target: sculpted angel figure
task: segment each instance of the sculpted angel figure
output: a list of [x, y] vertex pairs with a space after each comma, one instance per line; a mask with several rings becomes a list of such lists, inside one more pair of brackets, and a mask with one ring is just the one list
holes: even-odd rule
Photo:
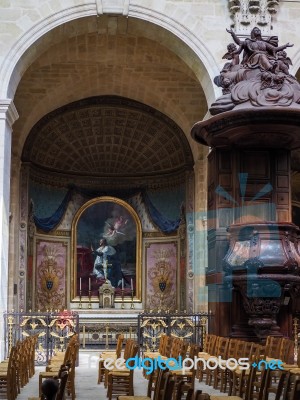
[[277, 65], [277, 60], [276, 53], [294, 45], [289, 43], [281, 46], [276, 46], [270, 42], [275, 40], [277, 41], [274, 37], [266, 40], [261, 37], [261, 31], [258, 27], [254, 27], [251, 32], [251, 37], [247, 38], [243, 41], [240, 40], [233, 31], [232, 29], [226, 31], [231, 34], [232, 38], [239, 47], [238, 49], [234, 51], [234, 54], [240, 54], [243, 50], [243, 59], [241, 64], [249, 68], [255, 68], [259, 67], [261, 71], [270, 71], [275, 72]]
[[[234, 43], [230, 43], [227, 47], [227, 51], [223, 57], [221, 58], [231, 60], [231, 61], [232, 62], [228, 63], [230, 68], [236, 65], [239, 65], [239, 53], [235, 44]], [[226, 63], [225, 65], [227, 65]]]
[[275, 73], [276, 72], [282, 72], [286, 74], [287, 75], [289, 75], [289, 66], [293, 64], [292, 63], [291, 58], [287, 57], [287, 53], [284, 51], [279, 51], [277, 54], [277, 65]]

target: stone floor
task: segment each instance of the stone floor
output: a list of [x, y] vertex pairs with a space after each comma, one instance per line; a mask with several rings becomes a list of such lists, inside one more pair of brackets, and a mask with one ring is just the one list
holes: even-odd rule
[[[79, 359], [79, 365], [76, 369], [76, 400], [106, 399], [106, 391], [104, 388], [103, 383], [98, 386], [97, 381], [99, 352], [95, 351], [80, 350]], [[17, 400], [26, 400], [30, 397], [34, 396], [38, 396], [38, 380], [39, 372], [45, 370], [45, 367], [37, 367], [35, 375], [31, 379], [29, 383], [21, 390], [21, 392], [17, 398]], [[141, 370], [137, 369], [134, 374], [134, 383], [135, 395], [146, 395], [147, 387], [147, 382], [143, 376]], [[213, 389], [209, 386], [203, 384], [196, 381], [196, 389], [202, 389], [203, 393], [220, 394], [220, 392]]]

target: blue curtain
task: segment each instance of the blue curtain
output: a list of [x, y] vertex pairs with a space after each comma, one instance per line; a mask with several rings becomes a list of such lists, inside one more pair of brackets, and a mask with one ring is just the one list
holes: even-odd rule
[[180, 224], [181, 218], [176, 219], [178, 220], [172, 221], [164, 217], [155, 207], [151, 201], [147, 193], [143, 191], [142, 195], [143, 199], [153, 223], [164, 233], [168, 233], [167, 234], [175, 232], [178, 228]]
[[72, 195], [72, 189], [69, 189], [62, 202], [55, 212], [54, 214], [49, 217], [45, 218], [39, 218], [35, 215], [33, 216], [36, 227], [41, 230], [45, 232], [49, 232], [55, 228], [60, 222], [67, 208], [68, 204], [71, 199]]

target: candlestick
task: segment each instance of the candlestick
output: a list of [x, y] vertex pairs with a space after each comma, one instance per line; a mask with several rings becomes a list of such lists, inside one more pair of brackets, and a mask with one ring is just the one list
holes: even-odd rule
[[82, 306], [82, 300], [81, 302], [82, 296], [81, 286], [80, 284], [79, 297], [79, 307], [81, 310]]
[[89, 276], [89, 291], [91, 291], [91, 278]]
[[89, 290], [89, 299], [88, 308], [91, 309], [91, 290]]
[[[122, 301], [121, 305], [121, 309], [124, 309], [125, 308], [124, 303], [124, 289], [122, 286], [121, 293]], [[123, 284], [122, 285], [123, 287]]]
[[130, 308], [133, 309], [134, 309], [133, 296], [133, 287], [131, 290], [131, 304]]
[[133, 292], [133, 281], [131, 277], [131, 289]]

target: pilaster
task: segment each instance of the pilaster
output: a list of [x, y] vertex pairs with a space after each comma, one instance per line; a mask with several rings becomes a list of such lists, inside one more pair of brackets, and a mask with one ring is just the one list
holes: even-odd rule
[[[2, 99], [0, 102], [0, 314], [7, 310], [8, 298], [8, 260], [9, 238], [10, 205], [10, 182], [11, 160], [11, 148], [12, 126], [14, 122], [18, 117], [18, 114], [13, 102], [11, 99]], [[4, 351], [4, 335], [3, 318], [0, 318], [0, 359], [3, 359]]]

